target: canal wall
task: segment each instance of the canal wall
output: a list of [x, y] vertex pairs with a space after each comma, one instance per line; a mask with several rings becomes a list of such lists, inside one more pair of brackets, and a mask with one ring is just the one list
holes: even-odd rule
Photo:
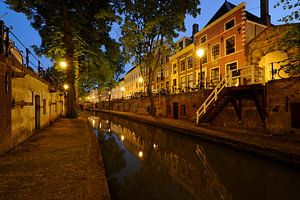
[[22, 68], [22, 65], [13, 58], [6, 58], [2, 55], [0, 55], [0, 81], [5, 84], [1, 84], [0, 101], [1, 114], [0, 115], [0, 155], [14, 146], [24, 141], [34, 133], [34, 131], [42, 128], [48, 125], [59, 117], [64, 114], [64, 94], [53, 86], [37, 75], [34, 72], [27, 68]]
[[[262, 119], [257, 107], [256, 102], [251, 97], [243, 99], [242, 108], [242, 120], [239, 120], [238, 116], [232, 104], [228, 103], [226, 107], [215, 117], [210, 124], [211, 126], [220, 127], [224, 127], [251, 130], [262, 132], [267, 132], [273, 134], [300, 134], [300, 81], [299, 76], [295, 78], [285, 79], [269, 81], [265, 86], [264, 91], [264, 95], [262, 101], [262, 107], [265, 111], [265, 119]], [[196, 112], [199, 107], [207, 96], [211, 91], [208, 90], [203, 93], [196, 92], [192, 93], [187, 93], [172, 95], [157, 95], [155, 98], [156, 112], [158, 116], [169, 118], [176, 118], [193, 122], [196, 122]], [[138, 98], [113, 100], [112, 102], [104, 101], [96, 105], [95, 108], [108, 110], [129, 112], [147, 115], [150, 104], [148, 98], [144, 97], [136, 97]]]

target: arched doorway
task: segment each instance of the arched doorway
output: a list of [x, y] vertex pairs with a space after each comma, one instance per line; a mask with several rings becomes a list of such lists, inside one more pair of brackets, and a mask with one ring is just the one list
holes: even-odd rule
[[[264, 68], [265, 70], [265, 82], [272, 80], [272, 66], [273, 68], [273, 79], [280, 79], [285, 77], [285, 74], [282, 74], [283, 73], [285, 72], [281, 71], [281, 77], [278, 75], [278, 71], [282, 65], [284, 65], [288, 63], [287, 58], [288, 60], [288, 58], [287, 54], [281, 51], [273, 51], [275, 52], [271, 52], [262, 57], [262, 58], [259, 63], [259, 66]], [[287, 78], [289, 76], [287, 75], [286, 75]]]

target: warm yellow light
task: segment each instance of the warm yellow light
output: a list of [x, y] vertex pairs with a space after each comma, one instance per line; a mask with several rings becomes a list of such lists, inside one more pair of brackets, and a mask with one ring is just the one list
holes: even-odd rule
[[202, 58], [204, 54], [204, 49], [201, 48], [197, 50], [196, 53], [199, 58]]
[[121, 135], [121, 139], [123, 142], [125, 138], [124, 135]]
[[93, 128], [95, 127], [95, 120], [92, 120]]
[[143, 152], [141, 151], [140, 150], [138, 156], [141, 157], [143, 157]]
[[62, 61], [61, 60], [60, 65], [62, 68], [66, 68], [67, 67], [67, 63], [64, 61]]
[[138, 82], [141, 83], [143, 82], [143, 78], [141, 77], [139, 77]]
[[66, 91], [67, 90], [69, 89], [69, 85], [68, 84], [64, 84], [63, 87]]
[[121, 91], [124, 91], [126, 89], [123, 87], [121, 87]]

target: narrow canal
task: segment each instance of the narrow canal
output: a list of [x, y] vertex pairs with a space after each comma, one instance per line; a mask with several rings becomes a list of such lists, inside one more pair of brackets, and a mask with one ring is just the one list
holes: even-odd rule
[[262, 159], [243, 153], [238, 152], [194, 138], [189, 137], [134, 121], [128, 120], [111, 115], [97, 114], [97, 116], [91, 116], [89, 119], [98, 138], [104, 161], [106, 173], [108, 179], [110, 192], [113, 200], [227, 200], [296, 200], [300, 199], [300, 171], [278, 163]]

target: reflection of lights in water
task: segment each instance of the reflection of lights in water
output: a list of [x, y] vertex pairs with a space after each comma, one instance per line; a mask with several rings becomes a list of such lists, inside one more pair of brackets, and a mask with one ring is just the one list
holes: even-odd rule
[[121, 135], [121, 139], [123, 142], [125, 138], [124, 135]]
[[102, 125], [100, 121], [99, 127], [101, 130]]
[[141, 151], [140, 150], [138, 156], [141, 157], [143, 157], [143, 152]]
[[92, 120], [93, 128], [95, 127], [95, 120], [94, 119]]

